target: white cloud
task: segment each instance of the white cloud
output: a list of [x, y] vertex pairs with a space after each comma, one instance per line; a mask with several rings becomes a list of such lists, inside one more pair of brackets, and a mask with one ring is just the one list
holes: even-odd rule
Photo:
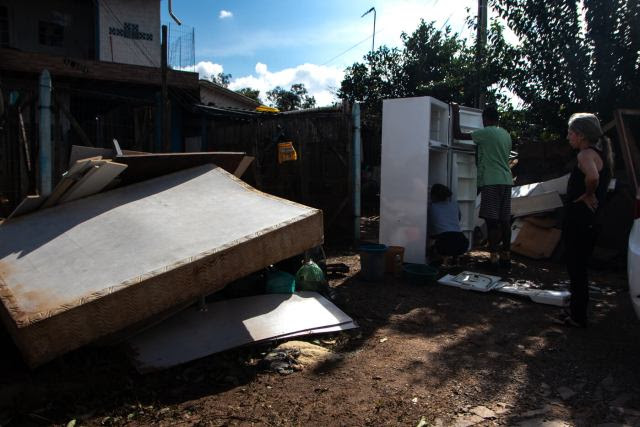
[[233, 13], [229, 11], [224, 10], [220, 10], [219, 15], [219, 19], [224, 19], [231, 18], [233, 17]]
[[229, 86], [230, 89], [235, 90], [246, 87], [259, 90], [261, 98], [266, 102], [266, 92], [278, 86], [286, 89], [290, 88], [292, 84], [303, 83], [310, 95], [315, 97], [317, 107], [332, 105], [337, 100], [332, 92], [338, 89], [344, 76], [343, 70], [337, 67], [323, 66], [308, 63], [274, 72], [269, 71], [267, 65], [263, 63], [257, 63], [255, 67], [255, 75], [246, 76], [233, 79]]
[[[195, 67], [194, 71], [198, 73], [200, 78], [209, 80], [211, 75], [217, 75], [223, 72], [224, 70], [223, 66], [219, 64], [208, 61], [200, 61]], [[192, 71], [190, 68], [188, 71]]]

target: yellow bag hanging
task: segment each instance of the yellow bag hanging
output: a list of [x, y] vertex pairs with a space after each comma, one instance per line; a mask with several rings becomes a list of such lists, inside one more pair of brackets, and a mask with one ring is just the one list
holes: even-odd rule
[[290, 142], [282, 142], [278, 143], [278, 163], [280, 164], [287, 161], [297, 161], [297, 154], [293, 145], [293, 143], [289, 141]]

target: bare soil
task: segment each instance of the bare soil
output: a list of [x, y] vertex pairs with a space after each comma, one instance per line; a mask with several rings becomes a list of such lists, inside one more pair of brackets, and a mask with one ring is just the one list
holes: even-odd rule
[[[390, 275], [381, 283], [363, 282], [359, 276], [359, 258], [351, 251], [328, 248], [329, 263], [344, 263], [350, 267], [349, 273], [330, 277], [336, 304], [360, 324], [359, 330], [315, 337], [309, 340], [332, 350], [337, 358], [285, 375], [270, 371], [260, 362], [274, 345], [245, 347], [219, 354], [161, 372], [138, 375], [121, 347], [86, 347], [30, 372], [22, 363], [19, 353], [5, 333], [0, 339], [0, 425], [131, 425], [325, 425], [370, 426], [389, 425], [542, 425], [596, 425], [614, 422], [640, 426], [640, 323], [635, 317], [629, 301], [624, 268], [611, 268], [593, 271], [592, 320], [587, 329], [565, 329], [550, 322], [559, 309], [497, 293], [477, 293], [435, 284], [412, 285]], [[547, 289], [567, 280], [562, 264], [518, 258], [508, 276], [509, 280], [527, 280]], [[453, 272], [465, 270], [483, 271], [479, 264], [487, 255], [481, 251], [471, 252]]]

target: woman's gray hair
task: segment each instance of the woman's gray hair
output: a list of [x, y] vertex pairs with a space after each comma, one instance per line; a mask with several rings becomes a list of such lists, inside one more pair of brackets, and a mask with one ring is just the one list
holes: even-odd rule
[[604, 135], [598, 118], [593, 113], [574, 113], [569, 119], [568, 124], [568, 128], [572, 131], [583, 136], [587, 141], [605, 154], [607, 165], [611, 173], [613, 174], [613, 156], [610, 139]]
[[598, 118], [594, 114], [588, 113], [575, 113], [570, 118], [568, 124], [569, 129], [584, 136], [591, 144], [597, 144], [600, 138], [603, 134]]

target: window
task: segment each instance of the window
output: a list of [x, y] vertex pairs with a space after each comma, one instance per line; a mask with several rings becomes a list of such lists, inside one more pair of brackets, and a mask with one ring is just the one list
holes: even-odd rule
[[39, 21], [39, 44], [49, 46], [59, 47], [63, 46], [64, 36], [64, 26], [51, 22], [43, 21]]
[[10, 42], [9, 31], [9, 17], [8, 10], [7, 6], [0, 5], [0, 47], [9, 47]]

